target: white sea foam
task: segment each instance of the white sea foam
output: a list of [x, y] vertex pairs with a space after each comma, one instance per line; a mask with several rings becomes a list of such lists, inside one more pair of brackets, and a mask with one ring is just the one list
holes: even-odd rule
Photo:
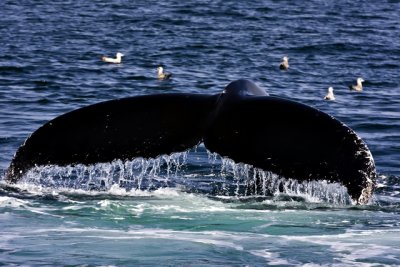
[[[28, 235], [44, 235], [52, 237], [55, 233], [58, 237], [66, 235], [69, 239], [77, 236], [86, 242], [93, 242], [90, 240], [103, 240], [107, 242], [139, 240], [145, 245], [146, 240], [165, 240], [158, 243], [163, 244], [169, 240], [203, 244], [224, 248], [232, 249], [239, 252], [244, 251], [264, 259], [267, 265], [297, 265], [304, 264], [304, 259], [299, 259], [300, 255], [298, 250], [291, 258], [290, 248], [304, 247], [305, 251], [310, 251], [307, 247], [320, 248], [339, 265], [354, 266], [375, 266], [374, 262], [379, 262], [379, 258], [398, 262], [398, 255], [400, 255], [399, 242], [397, 237], [399, 233], [399, 229], [371, 230], [365, 230], [361, 231], [351, 230], [341, 234], [329, 235], [273, 235], [249, 232], [213, 231], [198, 231], [145, 228], [141, 225], [133, 225], [128, 229], [109, 229], [101, 228], [47, 227], [31, 230]], [[319, 251], [317, 248], [311, 251]]]
[[308, 243], [318, 245], [328, 246], [330, 251], [336, 255], [341, 262], [349, 266], [375, 266], [374, 264], [362, 263], [364, 261], [379, 257], [385, 258], [392, 257], [398, 261], [398, 255], [400, 255], [400, 249], [398, 248], [400, 244], [398, 237], [400, 234], [400, 229], [393, 229], [389, 228], [384, 230], [347, 230], [344, 234], [330, 235], [296, 236], [283, 235], [282, 238], [293, 241], [294, 240]]
[[79, 233], [82, 238], [90, 238], [95, 237], [101, 239], [123, 240], [136, 239], [167, 239], [200, 243], [209, 244], [222, 247], [226, 247], [241, 251], [243, 250], [243, 246], [239, 244], [241, 240], [245, 239], [242, 235], [221, 231], [206, 231], [200, 232], [184, 231], [180, 231], [160, 229], [136, 228], [128, 231], [122, 230], [117, 230], [89, 228], [84, 229], [80, 228], [69, 228], [59, 227], [61, 228], [38, 229], [32, 230], [32, 234], [38, 234], [54, 232], [59, 233], [63, 232], [66, 233]]
[[[277, 242], [276, 246], [284, 240], [303, 242], [303, 245], [312, 244], [320, 246], [328, 246], [328, 253], [332, 253], [341, 262], [350, 266], [355, 266], [370, 258], [379, 257], [395, 257], [400, 254], [400, 250], [388, 245], [388, 239], [384, 238], [386, 245], [376, 244], [376, 237], [383, 234], [372, 231], [365, 231], [365, 233], [348, 233], [336, 235], [300, 236], [275, 236], [263, 234], [245, 233], [233, 233], [222, 231], [205, 231], [199, 232], [158, 229], [151, 229], [137, 228], [126, 231], [94, 229], [75, 229], [71, 228], [61, 229], [56, 229], [46, 229], [49, 231], [73, 232], [75, 231], [88, 238], [93, 237], [104, 239], [118, 240], [141, 239], [167, 239], [207, 244], [219, 247], [224, 247], [240, 251], [246, 250], [256, 256], [265, 258], [269, 265], [290, 264], [296, 264], [291, 260], [283, 256], [278, 252], [270, 247], [269, 242]], [[393, 235], [389, 240], [393, 240], [398, 232], [385, 231], [385, 237]], [[366, 263], [360, 266], [372, 266]]]
[[14, 197], [10, 197], [4, 196], [6, 197], [0, 197], [0, 207], [10, 207], [14, 208], [25, 207], [29, 202], [24, 200], [15, 198]]
[[182, 220], [193, 220], [193, 218], [186, 217], [182, 216], [172, 216], [169, 218], [173, 219]]
[[23, 209], [30, 212], [43, 215], [62, 218], [64, 216], [54, 215], [52, 214], [47, 211], [46, 208], [36, 207], [32, 206], [30, 202], [25, 200], [19, 199], [12, 197], [0, 197], [0, 208], [2, 208], [7, 207], [16, 209], [17, 208]]
[[277, 253], [271, 252], [266, 249], [261, 249], [263, 250], [254, 250], [250, 251], [250, 253], [256, 256], [264, 258], [267, 260], [268, 260], [268, 265], [294, 265], [286, 259], [281, 258], [279, 254], [280, 253]]

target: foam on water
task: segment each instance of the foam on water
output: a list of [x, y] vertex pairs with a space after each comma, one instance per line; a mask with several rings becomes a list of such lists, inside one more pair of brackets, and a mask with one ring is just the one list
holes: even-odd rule
[[331, 252], [335, 253], [342, 263], [352, 265], [357, 262], [358, 266], [371, 266], [371, 264], [360, 262], [380, 257], [384, 257], [398, 263], [400, 262], [400, 249], [397, 248], [400, 244], [397, 237], [400, 234], [399, 229], [375, 230], [361, 230], [351, 229], [346, 231], [346, 233], [336, 235], [304, 236], [281, 236], [285, 239], [293, 241], [294, 240], [310, 243], [317, 245], [327, 246]]
[[12, 197], [0, 197], [0, 207], [10, 207], [15, 208], [24, 207], [27, 205], [28, 201], [23, 200]]
[[[313, 261], [316, 265], [320, 260], [325, 263], [332, 257], [332, 263], [343, 264], [347, 266], [374, 266], [373, 262], [378, 259], [382, 259], [389, 264], [399, 263], [399, 249], [391, 246], [389, 242], [399, 243], [394, 236], [399, 234], [395, 231], [367, 231], [368, 233], [362, 234], [352, 231], [337, 235], [314, 235], [310, 236], [274, 235], [248, 232], [210, 231], [194, 231], [150, 228], [134, 227], [126, 230], [98, 228], [85, 228], [65, 227], [37, 228], [23, 235], [13, 236], [14, 241], [33, 236], [68, 236], [72, 241], [78, 237], [94, 247], [94, 243], [105, 245], [110, 244], [130, 244], [134, 247], [138, 240], [144, 246], [156, 240], [162, 250], [168, 250], [167, 244], [178, 241], [182, 247], [190, 248], [197, 244], [216, 251], [221, 249], [231, 251], [228, 253], [249, 253], [264, 260], [269, 265], [303, 265], [311, 255], [300, 255], [299, 252], [306, 251], [308, 246], [313, 246], [315, 250], [320, 250], [327, 258], [323, 260], [315, 252]], [[384, 235], [385, 241], [380, 244], [376, 241], [376, 237]], [[43, 244], [44, 250], [49, 244]], [[4, 243], [11, 243], [10, 239]], [[290, 253], [291, 249], [297, 253]], [[83, 242], [76, 245], [82, 246]]]

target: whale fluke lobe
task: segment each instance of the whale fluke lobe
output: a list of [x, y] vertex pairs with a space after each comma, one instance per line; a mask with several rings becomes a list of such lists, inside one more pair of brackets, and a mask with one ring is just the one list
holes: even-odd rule
[[306, 105], [290, 100], [268, 96], [266, 92], [250, 81], [238, 80], [229, 84], [222, 93], [214, 95], [188, 94], [163, 94], [140, 96], [108, 101], [81, 108], [62, 115], [48, 122], [33, 133], [17, 151], [7, 171], [6, 179], [10, 182], [15, 183], [30, 169], [35, 166], [54, 164], [58, 165], [91, 164], [103, 162], [110, 162], [116, 159], [126, 160], [138, 157], [153, 158], [159, 155], [185, 151], [202, 142], [208, 150], [230, 158], [236, 162], [246, 163], [258, 168], [301, 181], [318, 180], [326, 180], [339, 183], [346, 186], [351, 197], [359, 203], [366, 203], [371, 197], [376, 175], [374, 161], [365, 143], [347, 126], [327, 114]]
[[174, 152], [184, 151], [198, 144], [202, 139], [207, 118], [216, 100], [215, 96], [192, 94], [164, 94], [133, 97], [108, 101], [78, 109], [60, 116], [48, 122], [33, 133], [17, 151], [8, 171], [7, 178], [10, 182], [15, 182], [30, 168], [36, 165], [44, 165], [53, 164], [63, 166], [71, 164], [91, 164], [105, 162], [110, 162], [115, 159], [127, 160], [137, 157], [151, 158], [163, 154], [170, 154]]
[[221, 99], [220, 105], [222, 106], [207, 131], [204, 140], [205, 146], [211, 151], [230, 158], [236, 162], [248, 163], [258, 168], [271, 171], [279, 175], [303, 181], [316, 180], [324, 180], [341, 183], [346, 186], [352, 198], [364, 202], [371, 197], [373, 184], [376, 175], [374, 161], [365, 143], [349, 128], [339, 121], [325, 113], [303, 104], [293, 101], [275, 97], [261, 96], [262, 97], [232, 98]]

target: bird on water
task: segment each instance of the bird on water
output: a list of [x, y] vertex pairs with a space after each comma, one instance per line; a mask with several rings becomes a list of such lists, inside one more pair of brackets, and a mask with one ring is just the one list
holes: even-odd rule
[[117, 54], [116, 52], [116, 57], [114, 58], [112, 58], [104, 56], [101, 57], [102, 61], [109, 63], [113, 63], [118, 64], [122, 62], [122, 57], [125, 55], [119, 52]]
[[286, 56], [285, 55], [282, 59], [282, 61], [279, 66], [280, 69], [283, 70], [287, 70], [289, 67], [288, 59], [290, 59]]
[[162, 80], [169, 79], [172, 75], [171, 73], [165, 72], [164, 73], [164, 68], [160, 65], [159, 67], [158, 65], [157, 71], [158, 71], [157, 75], [158, 79]]
[[358, 78], [357, 80], [357, 84], [355, 85], [350, 85], [349, 88], [350, 90], [361, 91], [363, 90], [363, 87], [362, 82], [364, 82], [364, 79], [362, 78]]
[[326, 100], [335, 100], [335, 97], [333, 91], [333, 87], [329, 87], [328, 90], [328, 94], [323, 98]]

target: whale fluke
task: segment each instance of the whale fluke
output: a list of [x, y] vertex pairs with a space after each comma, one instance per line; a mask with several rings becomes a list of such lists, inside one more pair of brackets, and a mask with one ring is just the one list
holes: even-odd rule
[[229, 84], [222, 93], [213, 95], [189, 94], [182, 93], [139, 96], [103, 102], [78, 109], [60, 116], [48, 122], [33, 133], [17, 151], [7, 171], [6, 180], [14, 184], [28, 171], [35, 166], [54, 164], [59, 165], [91, 164], [103, 162], [110, 162], [115, 159], [128, 160], [138, 157], [153, 158], [159, 155], [185, 151], [202, 142], [208, 150], [240, 162], [293, 179], [303, 180], [326, 180], [339, 183], [346, 186], [351, 197], [359, 203], [366, 203], [371, 197], [376, 175], [375, 166], [372, 156], [366, 145], [350, 128], [327, 114], [306, 105], [291, 100], [268, 96], [261, 88], [248, 80], [238, 80]]

